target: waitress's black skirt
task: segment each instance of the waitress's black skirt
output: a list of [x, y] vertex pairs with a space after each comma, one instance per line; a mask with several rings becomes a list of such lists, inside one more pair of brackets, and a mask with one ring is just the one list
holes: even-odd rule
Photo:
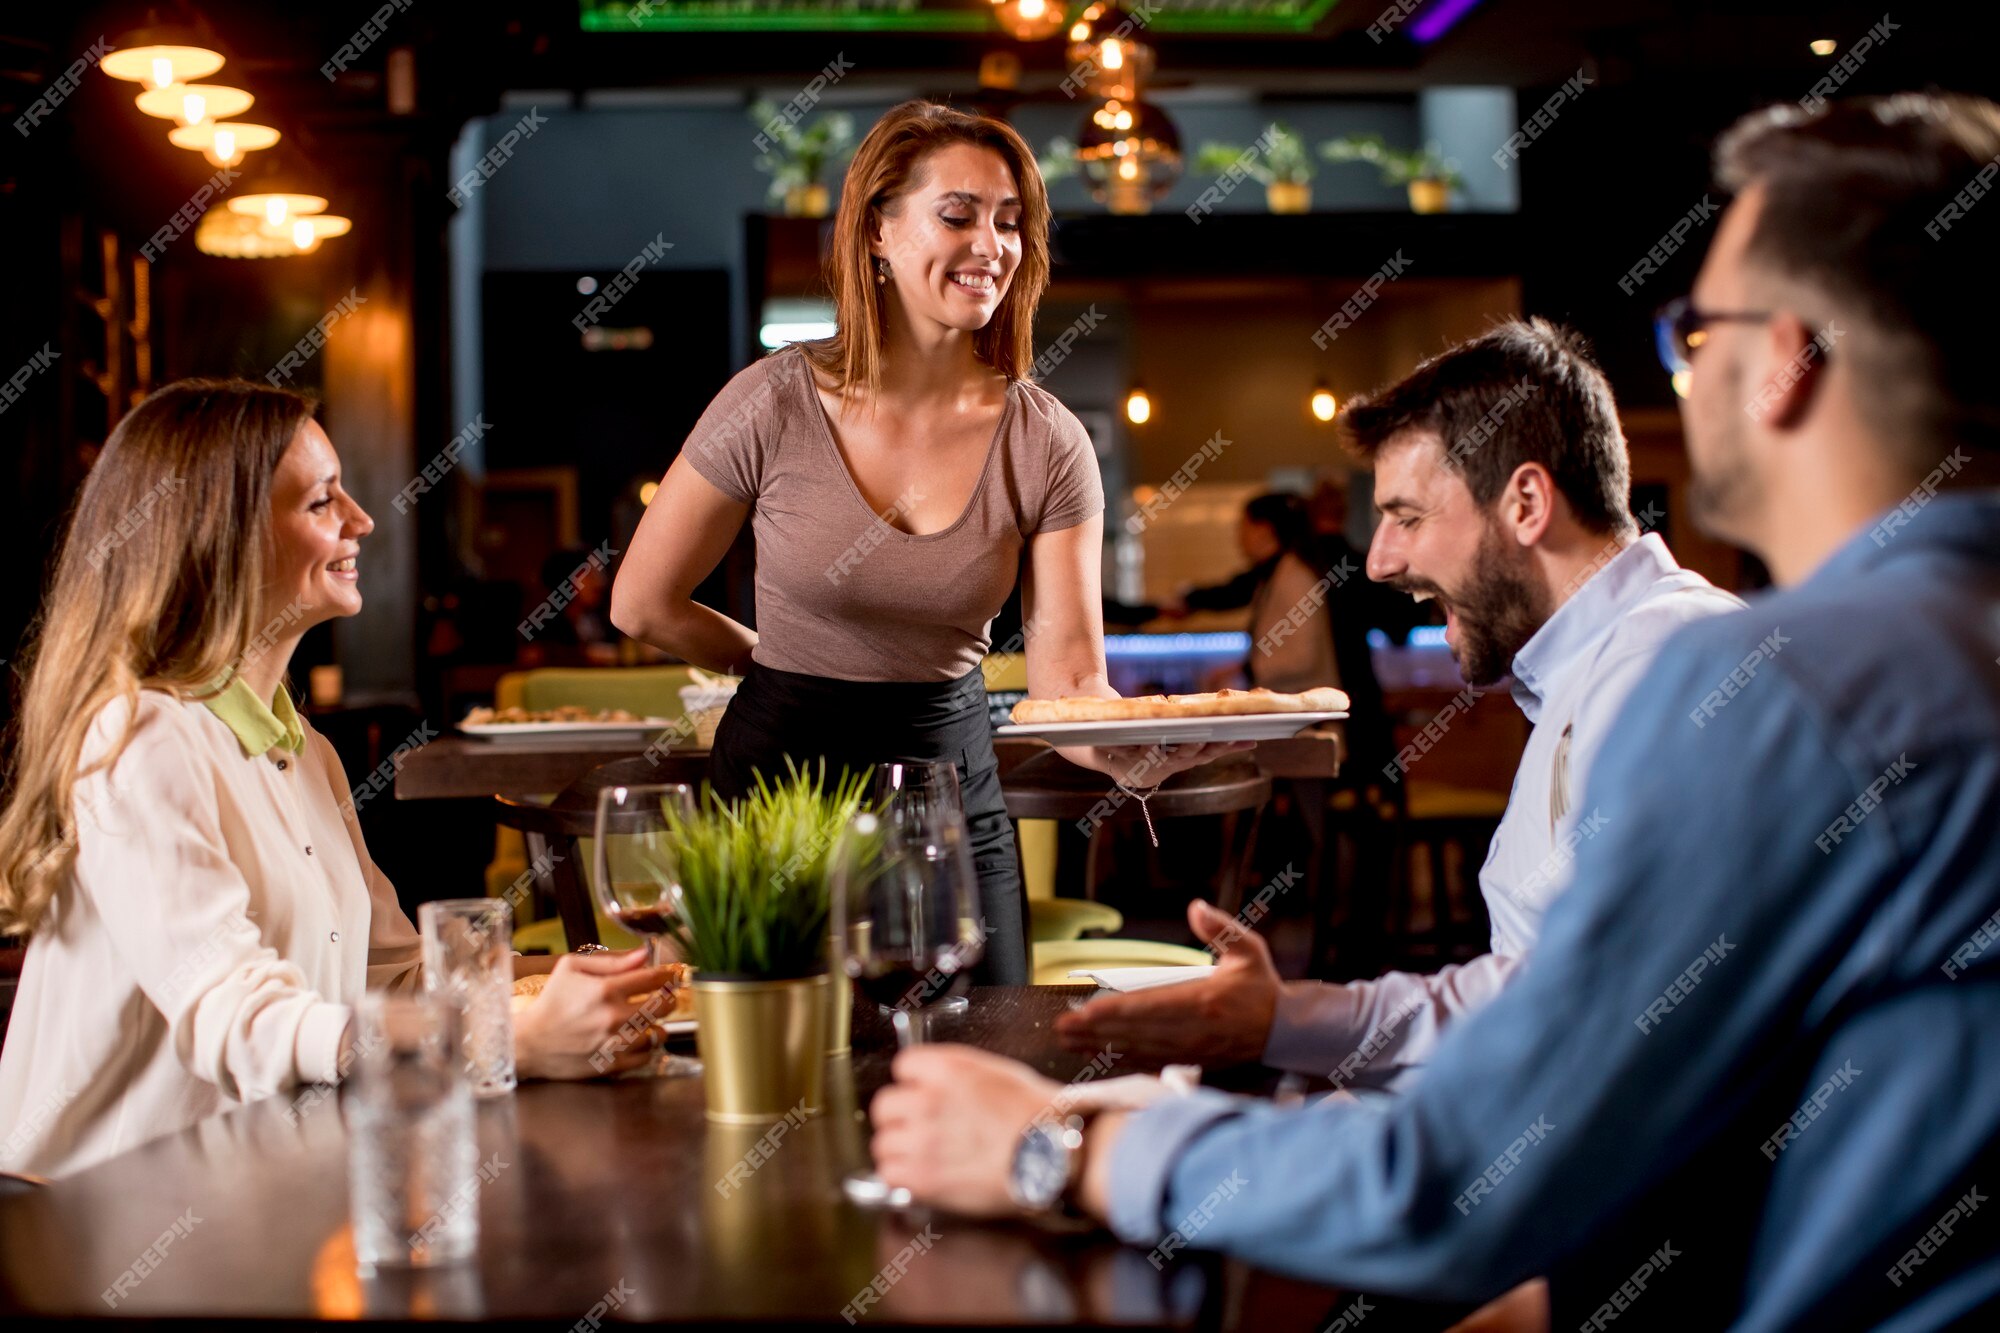
[[971, 973], [974, 984], [1023, 985], [1030, 979], [1023, 921], [1025, 910], [1015, 837], [1003, 804], [983, 678], [979, 668], [949, 683], [859, 682], [780, 671], [753, 663], [718, 726], [711, 757], [711, 783], [719, 795], [731, 800], [751, 791], [758, 771], [772, 782], [785, 777], [787, 756], [803, 765], [824, 759], [830, 776], [894, 760], [949, 761], [956, 764], [979, 883], [981, 913], [990, 928], [982, 958]]

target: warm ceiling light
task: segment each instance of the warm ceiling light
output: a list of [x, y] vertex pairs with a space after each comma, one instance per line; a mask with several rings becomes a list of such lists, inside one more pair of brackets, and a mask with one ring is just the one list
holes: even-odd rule
[[185, 127], [206, 120], [225, 120], [247, 111], [254, 103], [254, 96], [245, 90], [217, 84], [172, 84], [164, 88], [150, 88], [137, 96], [136, 105], [141, 112], [158, 118], [174, 120]]
[[267, 149], [276, 144], [281, 136], [277, 130], [267, 126], [245, 122], [205, 122], [178, 127], [169, 133], [169, 140], [176, 146], [200, 152], [210, 163], [219, 167], [236, 166], [249, 152]]
[[649, 506], [655, 497], [659, 487], [659, 482], [649, 480], [641, 485], [638, 492], [638, 498], [643, 506]]
[[1142, 25], [1115, 5], [1095, 4], [1085, 11], [1068, 33], [1067, 62], [1081, 76], [1087, 89], [1097, 96], [1130, 100], [1138, 96], [1141, 83], [1151, 75], [1155, 62], [1153, 47], [1133, 35]]
[[1329, 388], [1322, 382], [1314, 388], [1310, 398], [1310, 409], [1314, 417], [1321, 422], [1331, 422], [1337, 414], [1337, 400]]
[[1149, 397], [1142, 387], [1135, 386], [1128, 394], [1125, 405], [1126, 418], [1133, 424], [1145, 424], [1152, 416], [1152, 405]]
[[243, 259], [293, 257], [299, 253], [288, 236], [269, 236], [255, 217], [231, 212], [218, 205], [206, 211], [195, 231], [195, 245], [202, 253], [217, 257]]
[[329, 203], [324, 197], [301, 193], [251, 193], [236, 196], [226, 201], [226, 207], [231, 212], [251, 217], [261, 224], [281, 230], [290, 219], [301, 215], [322, 213]]
[[122, 47], [107, 54], [100, 62], [100, 69], [112, 78], [143, 83], [156, 90], [166, 88], [176, 83], [190, 83], [214, 73], [224, 65], [224, 56], [203, 46], [143, 44]]
[[1067, 17], [1066, 6], [1059, 0], [994, 0], [994, 16], [1000, 27], [1018, 40], [1035, 41], [1053, 36], [1062, 30]]
[[258, 224], [261, 229], [273, 235], [290, 239], [302, 249], [326, 239], [346, 234], [352, 229], [352, 220], [341, 215], [317, 213], [308, 215], [295, 215], [287, 222], [276, 224], [262, 222]]
[[1179, 177], [1182, 169], [1181, 142], [1177, 127], [1161, 109], [1148, 102], [1110, 99], [1087, 114], [1077, 133], [1073, 158], [1095, 197], [1120, 214], [1145, 214]]
[[1811, 41], [1809, 45], [1813, 54], [1823, 57], [1831, 56], [1837, 50], [1837, 43], [1835, 39], [1822, 38]]

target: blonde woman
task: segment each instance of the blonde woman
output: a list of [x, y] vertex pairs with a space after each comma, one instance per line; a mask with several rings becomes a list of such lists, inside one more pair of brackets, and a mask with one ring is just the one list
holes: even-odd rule
[[[1031, 694], [1116, 697], [1105, 672], [1100, 595], [1103, 493], [1091, 442], [1076, 416], [1031, 380], [1033, 315], [1049, 279], [1049, 202], [1031, 150], [1006, 123], [915, 100], [888, 111], [865, 138], [846, 174], [828, 264], [839, 330], [829, 339], [787, 347], [736, 375], [697, 423], [644, 515], [614, 583], [610, 618], [625, 633], [702, 666], [746, 675], [715, 736], [711, 779], [724, 796], [742, 793], [758, 772], [782, 777], [786, 757], [857, 768], [897, 758], [951, 761], [958, 767], [989, 932], [978, 978], [1017, 985], [1029, 978], [1017, 857], [1001, 794], [980, 667], [993, 617], [1021, 582]], [[691, 599], [748, 520], [757, 543], [756, 631]], [[1141, 766], [1149, 784], [1239, 746], [1182, 746], [1164, 753], [1072, 748], [1068, 758], [1123, 780]]]
[[[0, 1168], [63, 1175], [234, 1105], [340, 1075], [352, 1004], [366, 987], [414, 987], [419, 979], [418, 937], [366, 850], [336, 753], [292, 708], [281, 679], [303, 632], [362, 606], [357, 555], [374, 523], [342, 486], [339, 460], [306, 397], [240, 381], [182, 381], [157, 391], [117, 425], [81, 491], [35, 640], [0, 829], [0, 932], [32, 934], [0, 1065]], [[629, 1013], [625, 997], [658, 987], [663, 977], [630, 954], [563, 959], [542, 996], [516, 1019], [517, 1064], [526, 1076], [579, 1077]]]

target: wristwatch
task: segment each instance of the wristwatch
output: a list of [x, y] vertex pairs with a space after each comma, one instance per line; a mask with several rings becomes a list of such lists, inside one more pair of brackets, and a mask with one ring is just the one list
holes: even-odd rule
[[1065, 1117], [1040, 1116], [1026, 1127], [1018, 1140], [1010, 1168], [1008, 1185], [1010, 1196], [1017, 1205], [1032, 1213], [1047, 1213], [1063, 1202], [1080, 1169], [1086, 1119], [1074, 1113]]

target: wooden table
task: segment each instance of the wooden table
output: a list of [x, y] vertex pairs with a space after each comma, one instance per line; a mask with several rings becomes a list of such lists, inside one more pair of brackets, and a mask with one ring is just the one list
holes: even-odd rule
[[[394, 789], [398, 800], [497, 795], [517, 796], [558, 791], [597, 765], [639, 754], [643, 749], [626, 742], [580, 741], [560, 746], [531, 746], [447, 735], [399, 757]], [[1252, 753], [1259, 766], [1274, 778], [1319, 779], [1337, 777], [1342, 759], [1341, 737], [1330, 732], [1312, 732], [1281, 740], [1260, 742]], [[659, 782], [699, 782], [707, 776], [708, 750], [689, 746], [660, 754]], [[1000, 738], [994, 742], [1003, 782], [1020, 764], [1052, 748], [1042, 741]]]
[[[481, 1237], [477, 1260], [452, 1268], [362, 1280], [355, 1275], [345, 1173], [347, 1140], [336, 1099], [315, 1088], [300, 1099], [319, 1102], [290, 1124], [287, 1099], [275, 1098], [215, 1117], [39, 1191], [0, 1199], [0, 1313], [10, 1317], [255, 1319], [279, 1324], [370, 1316], [394, 1325], [444, 1317], [568, 1329], [615, 1291], [617, 1320], [846, 1327], [842, 1311], [902, 1253], [906, 1268], [866, 1318], [929, 1326], [1155, 1326], [1175, 1328], [1319, 1328], [1352, 1296], [1183, 1252], [1155, 1268], [1147, 1254], [1093, 1230], [975, 1222], [929, 1211], [897, 1215], [849, 1205], [837, 1185], [842, 1174], [868, 1163], [863, 1108], [888, 1071], [889, 1031], [870, 1012], [857, 1032], [855, 1055], [832, 1060], [828, 1111], [782, 1136], [747, 1176], [730, 1177], [768, 1130], [707, 1124], [699, 1078], [530, 1085], [480, 1108], [481, 1161], [501, 1163], [478, 1197]], [[967, 1015], [936, 1018], [936, 1038], [968, 1041], [1024, 1058], [1052, 1077], [1070, 1079], [1088, 1062], [1058, 1050], [1049, 1025], [1076, 992], [1063, 987], [975, 989]], [[178, 1218], [196, 1218], [112, 1312], [100, 1295]], [[1416, 1326], [1439, 1328], [1450, 1320], [1435, 1312]]]

